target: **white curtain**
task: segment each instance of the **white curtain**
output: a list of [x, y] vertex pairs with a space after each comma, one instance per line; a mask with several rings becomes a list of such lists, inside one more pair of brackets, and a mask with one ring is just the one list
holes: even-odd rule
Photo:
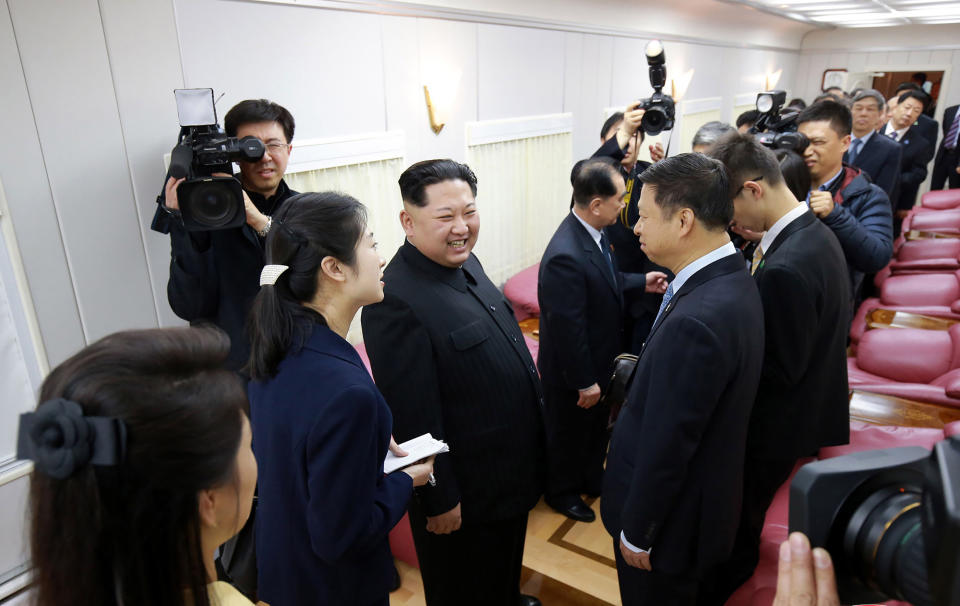
[[[374, 233], [382, 256], [389, 261], [403, 242], [404, 236], [398, 217], [402, 206], [397, 180], [406, 167], [403, 157], [287, 174], [284, 178], [291, 189], [302, 192], [336, 191], [348, 194], [356, 198], [367, 207], [369, 227]], [[348, 334], [348, 341], [355, 344], [363, 340], [358, 313]]]
[[498, 286], [521, 270], [539, 261], [548, 242], [559, 223], [569, 211], [571, 193], [570, 172], [572, 165], [572, 137], [570, 132], [552, 135], [526, 138], [467, 147], [467, 161], [478, 177], [477, 202], [481, 225], [478, 243], [474, 250], [491, 280]]

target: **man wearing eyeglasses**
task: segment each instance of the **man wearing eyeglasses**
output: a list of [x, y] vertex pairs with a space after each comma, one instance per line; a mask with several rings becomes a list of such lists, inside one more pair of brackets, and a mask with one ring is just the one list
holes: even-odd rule
[[171, 307], [178, 316], [192, 323], [211, 322], [225, 331], [232, 340], [228, 366], [240, 371], [249, 356], [249, 345], [245, 330], [246, 316], [259, 289], [259, 275], [264, 263], [264, 241], [271, 224], [271, 216], [287, 198], [297, 193], [290, 190], [283, 179], [291, 151], [295, 124], [291, 113], [280, 105], [264, 99], [239, 101], [225, 116], [224, 125], [227, 135], [233, 137], [255, 136], [264, 143], [265, 153], [258, 162], [239, 162], [240, 172], [237, 176], [243, 187], [247, 223], [239, 227], [206, 232], [187, 232], [176, 215], [178, 210], [177, 189], [182, 180], [168, 179], [152, 226], [154, 230], [171, 235], [171, 257], [168, 297]]

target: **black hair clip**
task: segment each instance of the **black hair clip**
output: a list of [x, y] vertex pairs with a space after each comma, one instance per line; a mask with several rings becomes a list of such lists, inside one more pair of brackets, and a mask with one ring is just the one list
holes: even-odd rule
[[126, 424], [118, 418], [85, 416], [82, 408], [78, 403], [62, 398], [57, 398], [42, 403], [35, 412], [20, 414], [17, 450], [17, 458], [34, 461], [36, 469], [55, 479], [66, 479], [79, 469], [87, 465], [112, 466], [121, 463], [125, 459], [127, 440]]

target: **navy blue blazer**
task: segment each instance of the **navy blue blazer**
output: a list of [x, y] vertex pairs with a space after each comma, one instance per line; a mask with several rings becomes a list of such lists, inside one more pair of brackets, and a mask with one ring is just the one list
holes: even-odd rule
[[540, 326], [540, 345], [537, 362], [546, 392], [575, 393], [596, 383], [603, 389], [610, 378], [615, 357], [624, 351], [627, 344], [623, 331], [624, 290], [644, 292], [645, 274], [624, 274], [617, 270], [613, 272], [593, 238], [571, 211], [560, 224], [547, 246], [541, 260], [538, 278], [538, 301], [541, 309]]
[[383, 476], [383, 462], [388, 448], [392, 426], [392, 414], [352, 346], [326, 326], [318, 323], [304, 347], [297, 352], [295, 347], [280, 364], [276, 376], [266, 381], [252, 381], [248, 387], [252, 412], [253, 445], [259, 468], [259, 500], [255, 526], [259, 597], [273, 606], [312, 604], [367, 605], [387, 599], [393, 579], [393, 563], [387, 536], [404, 514], [412, 491], [412, 478], [401, 472]]
[[896, 142], [880, 133], [875, 132], [863, 147], [853, 162], [849, 162], [849, 151], [844, 153], [843, 161], [859, 168], [871, 178], [872, 182], [885, 191], [890, 200], [896, 200], [900, 184], [901, 146]]
[[761, 372], [764, 347], [763, 313], [757, 287], [738, 253], [713, 262], [692, 275], [677, 292], [654, 325], [641, 353], [625, 404], [615, 425], [608, 455], [601, 502], [601, 514], [606, 529], [616, 539], [622, 531], [634, 546], [651, 549], [652, 569], [669, 574], [699, 574], [729, 557], [740, 518], [745, 448], [749, 419]]

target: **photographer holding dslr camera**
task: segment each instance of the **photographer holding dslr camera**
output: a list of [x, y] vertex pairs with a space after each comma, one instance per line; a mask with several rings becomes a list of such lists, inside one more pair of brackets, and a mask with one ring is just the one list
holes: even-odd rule
[[[646, 52], [650, 82], [655, 92], [650, 97], [633, 102], [622, 112], [615, 113], [604, 123], [601, 133], [603, 144], [591, 157], [608, 157], [619, 162], [626, 187], [623, 207], [616, 223], [603, 229], [608, 239], [619, 270], [625, 273], [665, 272], [668, 280], [674, 279], [669, 270], [650, 262], [632, 231], [639, 217], [637, 206], [642, 186], [639, 176], [652, 164], [637, 160], [645, 134], [653, 136], [673, 128], [675, 116], [674, 100], [661, 92], [666, 80], [665, 55], [661, 42], [654, 40], [647, 45]], [[625, 330], [629, 353], [638, 353], [651, 328], [660, 306], [662, 295], [654, 293], [639, 293], [627, 297], [627, 314]], [[662, 146], [658, 143], [650, 146], [651, 157], [655, 163], [666, 156]]]
[[[265, 99], [244, 100], [235, 105], [225, 116], [225, 134], [217, 127], [211, 89], [189, 89], [176, 92], [182, 127], [180, 140], [171, 155], [170, 171], [151, 228], [171, 236], [171, 257], [168, 297], [171, 307], [178, 316], [191, 323], [212, 322], [230, 336], [231, 346], [227, 367], [238, 372], [249, 358], [249, 345], [245, 330], [246, 316], [259, 289], [258, 278], [264, 263], [264, 240], [271, 226], [271, 215], [286, 199], [295, 194], [283, 180], [290, 153], [295, 124], [292, 115], [283, 107]], [[238, 161], [239, 175], [230, 176], [231, 161]], [[199, 108], [200, 116], [190, 112]]]

